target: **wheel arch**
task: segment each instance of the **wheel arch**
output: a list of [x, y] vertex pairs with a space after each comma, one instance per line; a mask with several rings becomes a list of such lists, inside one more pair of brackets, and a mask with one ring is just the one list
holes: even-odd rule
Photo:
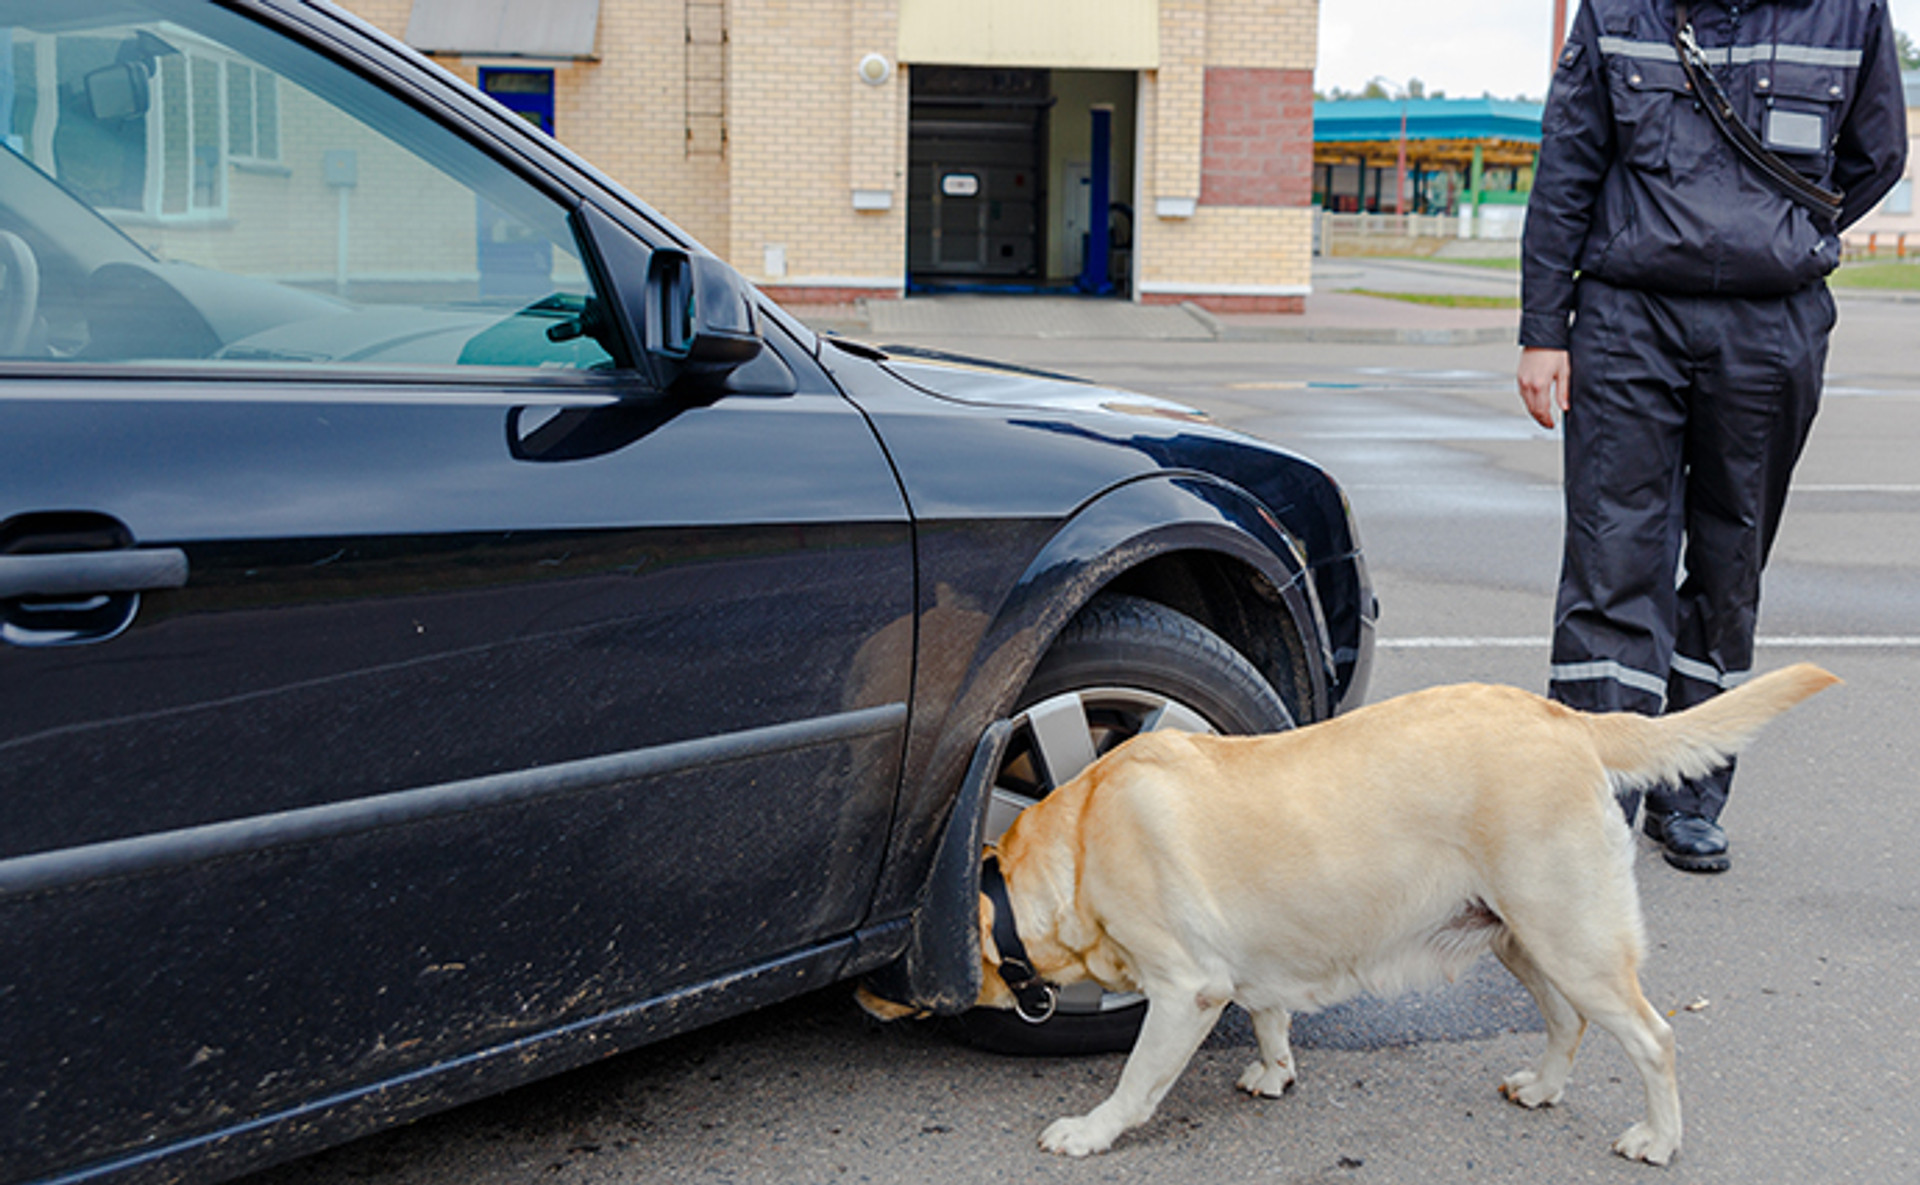
[[1027, 674], [1072, 617], [1102, 593], [1118, 593], [1156, 602], [1192, 618], [1225, 639], [1263, 674], [1301, 724], [1330, 716], [1333, 657], [1325, 620], [1300, 544], [1258, 500], [1233, 486], [1199, 475], [1166, 475], [1139, 480], [1109, 492], [1074, 514], [1027, 566], [1001, 614], [1003, 627], [1016, 622], [1035, 639]]

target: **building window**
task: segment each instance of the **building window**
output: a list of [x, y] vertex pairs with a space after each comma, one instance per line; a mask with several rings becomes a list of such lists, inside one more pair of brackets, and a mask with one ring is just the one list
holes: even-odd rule
[[[194, 359], [237, 367], [515, 368], [528, 377], [550, 370], [611, 370], [617, 360], [567, 207], [480, 146], [348, 69], [214, 4], [164, 5], [171, 16], [137, 20], [133, 6], [112, 3], [46, 7], [47, 30], [0, 22], [0, 127], [8, 138], [0, 153], [0, 225], [35, 229], [45, 277], [60, 298], [42, 301], [46, 357], [100, 363]], [[505, 71], [505, 98], [551, 111], [552, 71]]]
[[237, 162], [278, 167], [281, 154], [280, 95], [277, 77], [265, 70], [181, 37], [181, 45], [88, 34], [16, 35], [13, 39], [13, 98], [8, 143], [18, 153], [50, 169], [81, 198], [99, 207], [155, 220], [219, 219], [227, 216], [229, 166]]
[[520, 117], [549, 135], [555, 132], [554, 72], [548, 69], [501, 68], [484, 68], [479, 71], [479, 88]]
[[257, 67], [229, 61], [225, 65], [227, 85], [228, 152], [237, 161], [276, 164], [280, 161], [280, 138], [278, 80], [275, 76]]
[[1896, 184], [1885, 199], [1880, 209], [1880, 213], [1892, 215], [1911, 215], [1913, 211], [1913, 179], [1909, 177], [1901, 180]]
[[144, 205], [146, 212], [164, 217], [217, 217], [225, 213], [226, 191], [223, 167], [223, 89], [220, 61], [203, 56], [183, 53], [159, 58], [153, 89], [154, 118], [148, 122], [150, 161], [157, 159], [159, 168], [149, 167]]

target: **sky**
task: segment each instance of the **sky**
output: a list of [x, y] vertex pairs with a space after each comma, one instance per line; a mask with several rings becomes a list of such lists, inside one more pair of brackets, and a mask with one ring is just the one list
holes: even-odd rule
[[[1429, 94], [1441, 89], [1450, 97], [1544, 98], [1549, 78], [1553, 0], [1322, 0], [1316, 90], [1328, 94], [1335, 88], [1357, 93], [1376, 75], [1402, 86], [1408, 78], [1420, 78]], [[1920, 0], [1889, 0], [1895, 26], [1920, 42]], [[1579, 0], [1567, 0], [1570, 21]]]

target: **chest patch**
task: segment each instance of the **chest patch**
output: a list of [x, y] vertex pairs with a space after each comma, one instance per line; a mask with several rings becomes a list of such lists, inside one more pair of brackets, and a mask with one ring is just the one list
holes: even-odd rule
[[1824, 150], [1826, 143], [1825, 119], [1819, 114], [1770, 108], [1765, 117], [1764, 142], [1768, 148], [1778, 151], [1801, 153], [1817, 153]]

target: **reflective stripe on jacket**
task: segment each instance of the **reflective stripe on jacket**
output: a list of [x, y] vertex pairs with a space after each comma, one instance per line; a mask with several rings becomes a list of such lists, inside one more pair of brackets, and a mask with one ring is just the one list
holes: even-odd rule
[[1884, 0], [1766, 0], [1692, 5], [1692, 24], [1711, 68], [1743, 119], [1771, 150], [1817, 184], [1846, 193], [1838, 227], [1783, 194], [1728, 144], [1693, 97], [1675, 49], [1672, 0], [1585, 0], [1556, 69], [1543, 121], [1543, 140], [1525, 228], [1521, 344], [1565, 349], [1576, 272], [1591, 274], [1617, 286], [1677, 294], [1781, 295], [1819, 280], [1839, 264], [1838, 232], [1870, 210], [1901, 177], [1907, 152], [1906, 113], [1893, 32]]

